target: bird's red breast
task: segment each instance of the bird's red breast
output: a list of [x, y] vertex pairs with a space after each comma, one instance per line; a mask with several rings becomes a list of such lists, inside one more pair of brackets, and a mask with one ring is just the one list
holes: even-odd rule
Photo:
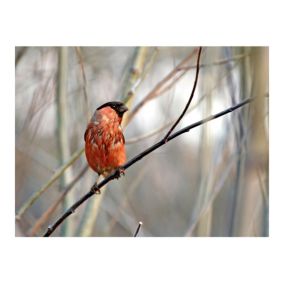
[[85, 152], [88, 164], [95, 171], [99, 174], [106, 176], [115, 169], [123, 165], [126, 161], [125, 142], [121, 126], [122, 117], [124, 112], [127, 111], [127, 107], [123, 104], [119, 102], [110, 102], [103, 105], [97, 109], [88, 125], [84, 136], [85, 140]]

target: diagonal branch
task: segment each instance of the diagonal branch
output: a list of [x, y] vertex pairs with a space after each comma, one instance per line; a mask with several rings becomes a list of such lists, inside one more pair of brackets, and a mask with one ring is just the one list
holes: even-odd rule
[[168, 138], [174, 129], [178, 124], [181, 120], [185, 114], [193, 98], [196, 88], [198, 79], [199, 71], [200, 59], [202, 48], [201, 46], [198, 51], [197, 65], [196, 70], [196, 74], [194, 83], [192, 91], [189, 99], [183, 111], [177, 120], [170, 129], [166, 135], [165, 135], [164, 139], [166, 142]]
[[[168, 137], [167, 140], [168, 141], [172, 140], [181, 135], [188, 132], [192, 129], [202, 125], [210, 121], [218, 118], [236, 110], [253, 101], [256, 97], [252, 97], [245, 100], [238, 104], [216, 114], [194, 123], [177, 131]], [[95, 189], [100, 189], [110, 181], [118, 178], [122, 170], [124, 171], [137, 162], [149, 154], [162, 146], [167, 143], [164, 138], [158, 142], [147, 149], [130, 160], [119, 169], [114, 172], [108, 176], [97, 185]], [[60, 217], [56, 220], [54, 224], [48, 228], [46, 233], [43, 235], [46, 237], [50, 236], [61, 223], [69, 216], [83, 203], [96, 193], [94, 190], [90, 190], [89, 192], [82, 197], [73, 205]]]

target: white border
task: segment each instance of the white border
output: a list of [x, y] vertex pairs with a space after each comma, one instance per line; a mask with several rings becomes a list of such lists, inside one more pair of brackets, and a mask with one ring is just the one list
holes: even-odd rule
[[[1, 226], [1, 270], [0, 279], [1, 283], [119, 283], [220, 283], [269, 283], [275, 279], [277, 283], [284, 283], [278, 256], [283, 256], [283, 185], [280, 179], [283, 169], [283, 137], [282, 133], [283, 93], [283, 47], [280, 42], [283, 33], [280, 29], [283, 9], [275, 3], [268, 4], [263, 1], [192, 1], [115, 1], [82, 1], [11, 1], [1, 8], [1, 34], [2, 40], [0, 57], [1, 73], [1, 170]], [[20, 45], [201, 45], [270, 45], [270, 75], [270, 131], [270, 238], [142, 238], [132, 239], [116, 238], [64, 239], [14, 238], [14, 108], [14, 45]]]

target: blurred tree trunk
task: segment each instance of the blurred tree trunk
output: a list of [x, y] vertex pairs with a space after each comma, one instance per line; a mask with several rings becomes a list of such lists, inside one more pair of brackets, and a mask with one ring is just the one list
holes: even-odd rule
[[[248, 151], [246, 146], [247, 144], [247, 137], [249, 129], [249, 118], [247, 109], [242, 109], [234, 114], [235, 118], [235, 123], [231, 125], [234, 129], [235, 150], [238, 154], [236, 164], [236, 172], [235, 176], [232, 180], [231, 207], [228, 236], [242, 236], [242, 228], [243, 224], [242, 220], [244, 205], [243, 200], [246, 194], [244, 187], [244, 174], [246, 163], [246, 159]], [[236, 83], [231, 73], [228, 80], [228, 85], [231, 89], [231, 102], [234, 104], [238, 100], [243, 100], [250, 96], [249, 87], [251, 73], [250, 72], [248, 58], [246, 57], [240, 62], [239, 73], [239, 83]], [[237, 54], [245, 54], [250, 52], [250, 48], [244, 48], [234, 48]], [[240, 85], [240, 91], [237, 90], [237, 85]]]
[[[60, 166], [67, 162], [70, 157], [71, 153], [70, 146], [68, 122], [68, 106], [67, 97], [68, 75], [68, 47], [60, 47], [58, 50], [58, 70], [57, 93], [57, 134], [59, 154], [59, 158]], [[72, 181], [72, 176], [73, 176], [71, 167], [65, 171], [60, 180], [60, 188], [63, 189]], [[72, 232], [74, 231], [72, 218], [68, 218], [63, 224], [61, 228], [62, 228], [61, 233], [64, 237], [65, 235], [72, 236]], [[69, 192], [66, 197], [63, 203], [63, 210], [65, 210], [73, 204], [75, 200], [71, 192]]]
[[[268, 159], [268, 126], [266, 116], [267, 111], [268, 112], [268, 98], [259, 98], [252, 106], [252, 120], [253, 130], [251, 134], [250, 152], [252, 156], [249, 174], [249, 180], [253, 179], [253, 174], [255, 177], [255, 168], [259, 171], [260, 178], [264, 181], [264, 186], [262, 190], [260, 187], [259, 191], [264, 190], [263, 194], [260, 195], [262, 198], [260, 214], [261, 222], [260, 221], [259, 235], [268, 236], [268, 214], [269, 216], [268, 207]], [[252, 49], [252, 56], [251, 61], [253, 73], [253, 77], [252, 96], [258, 97], [262, 97], [268, 93], [269, 84], [268, 80], [269, 76], [268, 72], [269, 64], [269, 56], [267, 47], [256, 47]]]
[[[199, 171], [199, 184], [197, 206], [197, 212], [199, 213], [209, 198], [212, 190], [213, 181], [212, 176], [212, 159], [213, 161], [212, 155], [213, 147], [212, 142], [209, 138], [213, 135], [210, 132], [212, 127], [209, 123], [202, 126], [201, 133], [199, 149], [199, 156], [200, 160]], [[210, 236], [211, 234], [212, 219], [213, 209], [211, 204], [207, 211], [201, 217], [196, 227], [195, 232], [196, 236]], [[212, 97], [210, 94], [210, 90], [212, 90], [214, 82], [211, 80], [209, 80], [210, 76], [203, 75], [208, 78], [205, 84], [201, 84], [202, 93], [208, 94], [204, 102], [203, 112], [202, 117], [206, 117], [210, 115], [212, 110]], [[203, 74], [210, 74], [210, 70], [203, 70]]]

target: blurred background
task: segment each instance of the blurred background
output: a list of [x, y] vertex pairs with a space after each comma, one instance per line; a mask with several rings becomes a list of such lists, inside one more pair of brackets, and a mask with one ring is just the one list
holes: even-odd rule
[[[192, 103], [176, 130], [230, 107], [250, 97], [259, 97], [254, 102], [178, 137], [141, 160], [128, 169], [124, 177], [111, 182], [103, 189], [101, 195], [96, 195], [83, 204], [51, 236], [133, 236], [140, 220], [143, 224], [138, 236], [161, 236], [170, 237], [193, 236], [269, 236], [268, 145], [269, 138], [268, 119], [269, 86], [268, 81], [269, 52], [267, 47], [204, 47], [201, 56], [199, 79]], [[107, 101], [118, 100], [126, 102], [129, 108], [123, 123], [128, 160], [160, 140], [164, 136], [183, 110], [190, 96], [195, 76], [198, 47], [15, 47], [15, 125], [16, 181], [15, 194], [16, 236], [42, 236], [46, 230], [61, 214], [90, 189], [96, 179], [97, 174], [88, 168], [83, 150], [85, 129], [88, 121], [96, 108]]]

